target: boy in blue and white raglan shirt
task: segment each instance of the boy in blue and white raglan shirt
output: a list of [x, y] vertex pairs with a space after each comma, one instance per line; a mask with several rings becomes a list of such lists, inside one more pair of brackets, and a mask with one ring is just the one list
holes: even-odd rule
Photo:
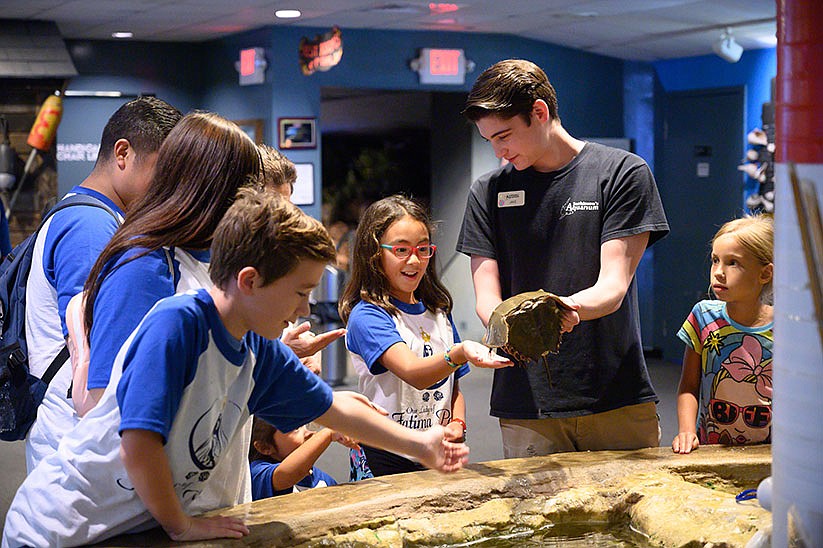
[[[103, 131], [99, 153], [94, 169], [80, 185], [73, 188], [67, 195], [82, 194], [95, 198], [112, 210], [119, 219], [99, 207], [77, 206], [63, 209], [48, 219], [38, 235], [26, 288], [26, 332], [30, 367], [33, 374], [41, 376], [66, 344], [66, 307], [70, 299], [82, 290], [88, 274], [101, 251], [117, 229], [130, 205], [142, 196], [152, 175], [158, 151], [164, 139], [183, 115], [175, 108], [155, 97], [141, 97], [123, 104], [110, 118]], [[71, 400], [67, 395], [71, 380], [71, 366], [64, 364], [50, 383], [26, 442], [27, 471], [31, 472], [38, 462], [55, 451], [62, 435], [73, 427], [77, 420]]]
[[[466, 446], [444, 441], [442, 426], [426, 432], [409, 431], [375, 411], [362, 396], [344, 392], [333, 393], [325, 383], [301, 364], [296, 355], [277, 339], [289, 320], [308, 314], [308, 294], [318, 283], [327, 263], [335, 259], [335, 246], [321, 224], [270, 192], [243, 189], [214, 234], [210, 275], [215, 287], [165, 298], [153, 307], [118, 353], [109, 383], [99, 403], [63, 438], [57, 452], [43, 460], [21, 485], [6, 517], [2, 546], [55, 546], [93, 543], [121, 533], [141, 531], [160, 524], [174, 541], [229, 537], [238, 538], [249, 533], [240, 518], [191, 516], [217, 507], [201, 503], [199, 495], [212, 480], [211, 471], [226, 458], [224, 450], [253, 413], [285, 432], [314, 420], [331, 428], [374, 445], [413, 456], [441, 472], [459, 470], [468, 457]], [[244, 459], [230, 464], [238, 476], [248, 469]]]
[[259, 416], [254, 418], [254, 424], [252, 434], [252, 443], [249, 449], [249, 459], [253, 500], [257, 500], [302, 491], [309, 489], [337, 485], [336, 480], [327, 473], [314, 465], [317, 460], [334, 440], [350, 447], [357, 447], [356, 442], [327, 428], [315, 431], [302, 426], [289, 432], [283, 432], [263, 420]]

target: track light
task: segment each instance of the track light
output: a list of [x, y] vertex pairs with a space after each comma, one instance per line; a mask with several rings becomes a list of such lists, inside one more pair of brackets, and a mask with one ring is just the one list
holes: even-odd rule
[[721, 34], [720, 38], [713, 44], [713, 51], [721, 58], [730, 63], [734, 63], [738, 61], [742, 55], [743, 49], [734, 39], [731, 28], [727, 27]]

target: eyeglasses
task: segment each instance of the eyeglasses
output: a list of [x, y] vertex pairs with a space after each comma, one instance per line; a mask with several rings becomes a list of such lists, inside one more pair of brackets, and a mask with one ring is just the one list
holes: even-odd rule
[[718, 423], [726, 425], [731, 424], [742, 414], [744, 422], [747, 426], [754, 428], [763, 428], [769, 425], [771, 421], [771, 407], [767, 405], [755, 405], [741, 406], [724, 400], [714, 399], [710, 399], [709, 406], [709, 412], [711, 417], [715, 419]]
[[389, 249], [398, 259], [405, 260], [414, 252], [419, 258], [431, 258], [434, 254], [436, 250], [436, 245], [432, 244], [425, 244], [416, 246], [402, 245], [396, 245], [380, 244], [380, 248]]

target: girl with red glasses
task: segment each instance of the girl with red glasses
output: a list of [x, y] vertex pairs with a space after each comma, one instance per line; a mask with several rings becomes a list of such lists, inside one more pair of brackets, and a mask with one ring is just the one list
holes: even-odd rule
[[696, 303], [677, 335], [686, 345], [677, 401], [679, 432], [672, 442], [673, 452], [688, 453], [703, 444], [739, 445], [770, 442], [771, 429], [773, 312], [771, 302], [773, 271], [773, 222], [770, 216], [756, 215], [731, 221], [723, 225], [712, 240], [710, 292], [717, 298]]
[[[513, 365], [511, 361], [498, 357], [480, 343], [460, 340], [451, 316], [452, 298], [437, 276], [434, 258], [436, 247], [431, 241], [432, 223], [425, 209], [414, 201], [398, 194], [375, 202], [364, 212], [356, 233], [353, 251], [351, 277], [340, 302], [340, 316], [347, 325], [346, 344], [359, 377], [359, 390], [371, 400], [386, 409], [390, 418], [411, 429], [445, 428], [445, 439], [451, 441], [464, 440], [466, 431], [465, 401], [459, 387], [459, 378], [469, 372], [468, 362], [480, 367], [499, 368]], [[352, 479], [360, 479], [368, 466], [374, 476], [422, 470], [422, 465], [399, 455], [364, 445], [365, 463], [361, 454], [352, 454]]]

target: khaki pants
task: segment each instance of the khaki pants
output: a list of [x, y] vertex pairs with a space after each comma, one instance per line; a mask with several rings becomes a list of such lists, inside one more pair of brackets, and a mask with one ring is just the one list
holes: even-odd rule
[[505, 458], [539, 456], [562, 452], [597, 450], [628, 450], [659, 446], [661, 433], [655, 402], [650, 402], [628, 406], [602, 413], [564, 418], [526, 419], [499, 419], [501, 430]]

